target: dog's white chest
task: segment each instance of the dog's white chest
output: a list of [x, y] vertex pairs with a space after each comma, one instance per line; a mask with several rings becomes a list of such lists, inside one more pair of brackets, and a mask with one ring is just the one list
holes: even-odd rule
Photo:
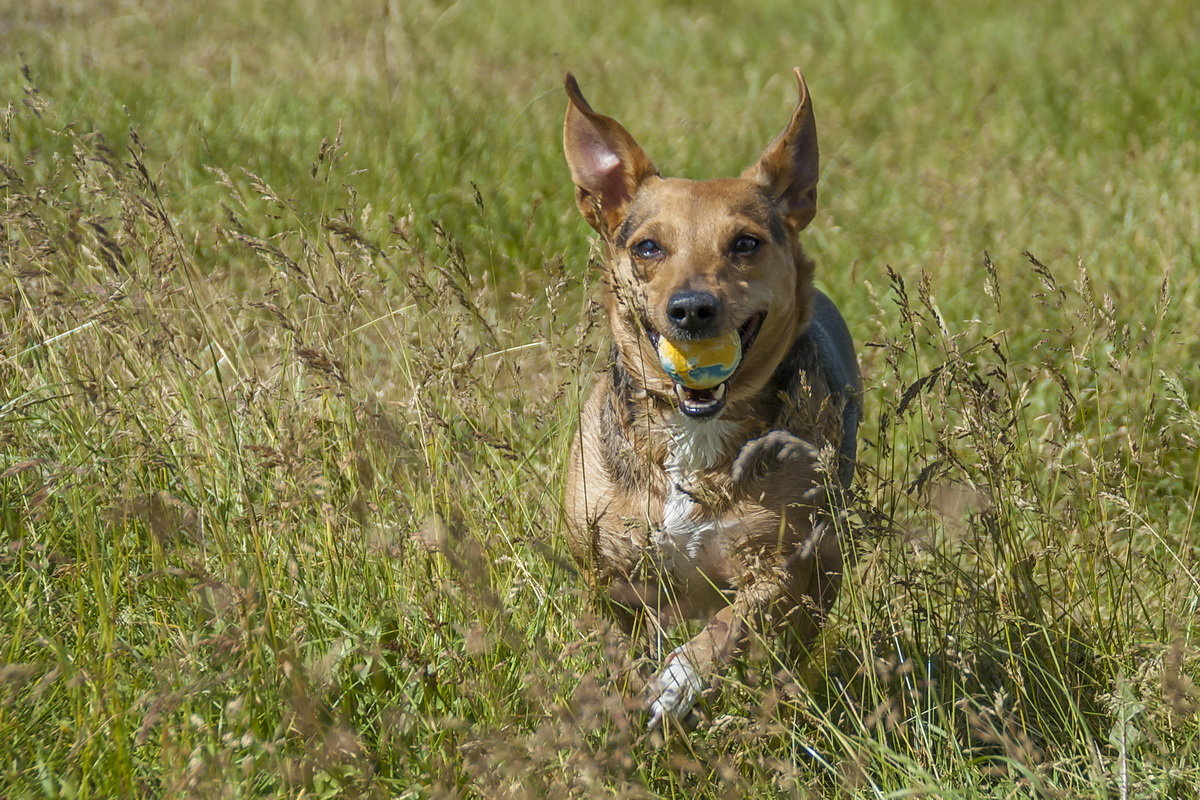
[[721, 539], [722, 525], [719, 521], [706, 517], [702, 507], [693, 500], [686, 486], [675, 484], [669, 490], [664, 504], [662, 525], [656, 533], [655, 539], [664, 565], [673, 573], [680, 574], [703, 568], [704, 564], [722, 558]]
[[709, 573], [706, 568], [723, 560], [723, 534], [728, 524], [712, 517], [694, 495], [699, 485], [697, 477], [701, 471], [711, 469], [725, 459], [730, 440], [737, 430], [735, 425], [719, 420], [695, 422], [679, 416], [669, 420], [668, 428], [672, 441], [669, 456], [664, 466], [668, 480], [660, 525], [654, 537], [663, 565], [680, 578], [698, 569]]

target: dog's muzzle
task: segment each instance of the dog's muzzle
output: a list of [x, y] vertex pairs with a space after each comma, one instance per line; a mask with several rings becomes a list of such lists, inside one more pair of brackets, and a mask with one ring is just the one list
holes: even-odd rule
[[[738, 374], [736, 369], [729, 377], [718, 385], [706, 388], [695, 388], [684, 385], [672, 376], [674, 392], [681, 412], [694, 419], [706, 419], [715, 418], [725, 407], [729, 383]], [[756, 339], [765, 318], [765, 313], [752, 315], [738, 330], [741, 348], [741, 358], [744, 363], [746, 355]], [[648, 324], [646, 328], [652, 346], [657, 350], [662, 336]]]

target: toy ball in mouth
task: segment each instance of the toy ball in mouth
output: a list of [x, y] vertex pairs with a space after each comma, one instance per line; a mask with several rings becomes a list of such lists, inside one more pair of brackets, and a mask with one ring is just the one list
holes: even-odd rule
[[726, 335], [698, 341], [672, 341], [664, 337], [659, 339], [657, 350], [662, 368], [675, 382], [687, 388], [701, 390], [716, 387], [728, 379], [737, 368], [742, 354], [740, 337], [735, 330]]

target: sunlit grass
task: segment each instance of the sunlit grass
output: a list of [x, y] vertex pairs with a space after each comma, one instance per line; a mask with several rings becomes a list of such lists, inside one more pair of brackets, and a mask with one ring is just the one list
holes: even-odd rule
[[[1192, 4], [756, 4], [752, 6], [475, 3], [206, 4], [28, 3], [0, 22], [0, 384], [0, 791], [6, 797], [564, 797], [1189, 797], [1199, 784], [1196, 521], [1200, 441], [1194, 271], [1200, 231], [1197, 14]], [[740, 172], [787, 119], [793, 64], [806, 70], [822, 136], [821, 210], [805, 242], [857, 337], [869, 389], [850, 542], [857, 555], [830, 625], [808, 665], [779, 664], [765, 646], [713, 698], [703, 728], [661, 747], [643, 734], [631, 688], [638, 665], [598, 617], [558, 539], [561, 467], [583, 389], [605, 362], [603, 330], [590, 299], [598, 278], [560, 154], [561, 74], [571, 68], [598, 109], [622, 119], [666, 173], [702, 177]]]

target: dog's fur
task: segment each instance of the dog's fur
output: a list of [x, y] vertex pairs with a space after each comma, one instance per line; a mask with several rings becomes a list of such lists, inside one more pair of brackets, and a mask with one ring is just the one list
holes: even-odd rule
[[[852, 480], [859, 409], [859, 374], [851, 337], [835, 305], [812, 285], [814, 265], [802, 252], [796, 236], [815, 217], [818, 156], [814, 119], [805, 81], [796, 69], [800, 98], [789, 125], [739, 178], [698, 181], [664, 178], [621, 124], [592, 110], [568, 74], [564, 144], [580, 211], [601, 236], [606, 252], [604, 301], [614, 340], [612, 367], [590, 392], [570, 459], [565, 503], [571, 552], [611, 599], [616, 616], [632, 632], [641, 616], [661, 625], [685, 616], [709, 619], [701, 633], [671, 653], [646, 688], [651, 727], [685, 717], [710, 680], [742, 649], [753, 631], [766, 632], [782, 623], [802, 646], [812, 642], [840, 587], [842, 561], [830, 511], [832, 496]], [[660, 366], [654, 343], [660, 335], [679, 340], [705, 339], [738, 331], [746, 348], [737, 370], [719, 390], [691, 394], [676, 387]]]

